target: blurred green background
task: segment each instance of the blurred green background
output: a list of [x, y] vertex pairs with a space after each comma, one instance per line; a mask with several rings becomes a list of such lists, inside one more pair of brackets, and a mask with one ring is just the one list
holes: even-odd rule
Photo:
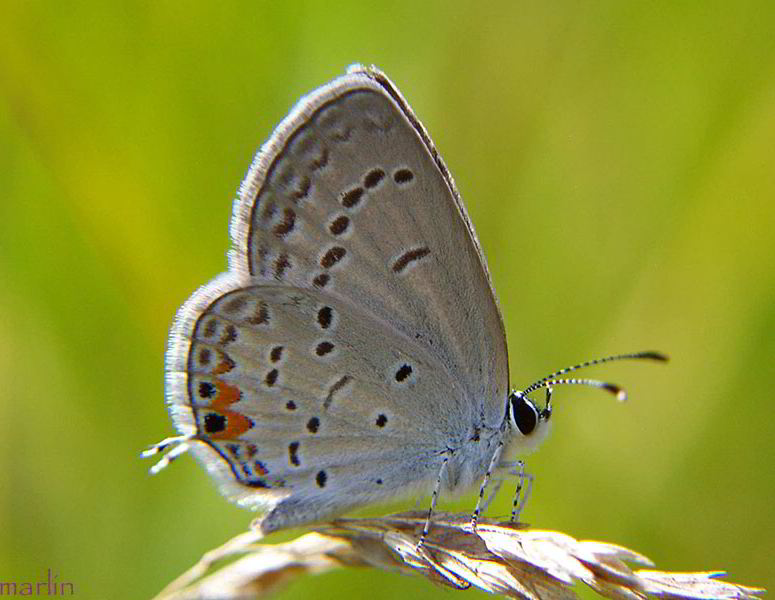
[[[176, 309], [195, 288], [225, 269], [231, 201], [257, 147], [300, 96], [338, 75], [352, 62], [376, 63], [396, 82], [429, 130], [455, 176], [488, 257], [507, 325], [513, 385], [524, 385], [554, 369], [601, 354], [655, 348], [671, 353], [671, 364], [618, 364], [589, 372], [626, 385], [632, 400], [624, 406], [593, 390], [557, 389], [553, 435], [527, 464], [538, 480], [524, 519], [538, 526], [630, 546], [671, 570], [727, 569], [734, 581], [773, 588], [774, 525], [775, 233], [775, 13], [771, 3], [365, 2], [225, 3], [152, 2], [88, 3], [4, 2], [0, 8], [0, 382], [0, 580], [35, 581], [51, 567], [84, 598], [148, 598], [209, 550], [245, 530], [253, 515], [229, 504], [188, 456], [157, 477], [149, 477], [141, 449], [173, 432], [163, 404], [163, 359], [167, 330]], [[433, 597], [450, 594], [420, 579], [369, 571], [344, 571], [293, 583], [280, 598], [352, 598]], [[460, 511], [472, 507], [472, 496], [441, 507]], [[507, 512], [510, 493], [502, 493], [492, 512]]]

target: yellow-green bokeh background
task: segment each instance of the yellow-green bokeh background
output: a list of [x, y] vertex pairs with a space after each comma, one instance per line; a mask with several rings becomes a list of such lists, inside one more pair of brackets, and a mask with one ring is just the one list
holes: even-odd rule
[[[679, 570], [727, 568], [733, 580], [773, 587], [775, 283], [775, 10], [770, 2], [612, 2], [390, 2], [197, 4], [168, 2], [118, 3], [3, 2], [0, 13], [0, 580], [37, 580], [48, 567], [77, 584], [78, 598], [148, 598], [201, 555], [246, 528], [252, 516], [222, 499], [203, 471], [188, 457], [153, 479], [138, 451], [172, 432], [163, 404], [163, 355], [170, 318], [192, 290], [224, 269], [231, 201], [254, 152], [299, 96], [341, 73], [350, 62], [376, 63], [398, 84], [433, 136], [457, 181], [486, 252], [507, 325], [513, 385], [523, 385], [557, 367], [605, 353], [658, 347], [673, 355], [670, 365], [614, 365], [591, 373], [626, 384], [632, 401], [624, 406], [593, 390], [557, 390], [554, 432], [529, 465], [538, 481], [525, 518], [539, 526], [624, 544], [651, 556], [663, 568]], [[346, 571], [294, 583], [281, 598], [429, 597], [450, 594], [420, 579], [367, 571]], [[511, 500], [503, 493], [494, 509], [504, 513]], [[471, 507], [469, 499], [445, 507]]]

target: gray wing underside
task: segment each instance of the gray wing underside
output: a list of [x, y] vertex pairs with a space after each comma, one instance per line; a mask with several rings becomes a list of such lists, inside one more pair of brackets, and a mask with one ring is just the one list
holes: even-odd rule
[[[182, 433], [197, 436], [193, 451], [233, 499], [273, 509], [265, 519], [266, 530], [319, 519], [355, 506], [425, 486], [438, 475], [443, 450], [460, 443], [475, 424], [500, 427], [507, 393], [508, 371], [505, 334], [483, 255], [452, 180], [421, 125], [393, 85], [378, 71], [358, 69], [303, 98], [260, 150], [242, 186], [232, 220], [229, 271], [195, 293], [181, 309], [172, 330], [167, 358], [167, 395], [174, 422]], [[328, 328], [319, 312], [326, 307], [332, 312]]]
[[230, 259], [231, 269], [262, 281], [278, 281], [300, 287], [316, 287], [361, 304], [367, 311], [426, 348], [463, 387], [472, 402], [480, 404], [489, 425], [499, 425], [509, 382], [505, 333], [483, 254], [452, 180], [422, 126], [393, 85], [377, 70], [357, 69], [302, 100], [259, 153], [241, 189], [232, 224], [233, 250]]
[[[197, 436], [193, 450], [231, 496], [245, 504], [272, 507], [282, 500], [284, 508], [276, 513], [287, 527], [288, 519], [312, 520], [353, 506], [408, 493], [436, 477], [447, 446], [462, 444], [469, 433], [466, 415], [470, 405], [462, 389], [449, 379], [436, 360], [410, 339], [374, 320], [372, 316], [322, 291], [277, 285], [252, 285], [244, 287], [225, 276], [197, 293], [203, 308], [182, 321], [179, 344], [188, 346], [188, 356], [168, 365], [168, 385], [177, 401], [171, 408], [181, 431]], [[447, 410], [437, 410], [442, 401]], [[289, 512], [288, 503], [297, 507]]]

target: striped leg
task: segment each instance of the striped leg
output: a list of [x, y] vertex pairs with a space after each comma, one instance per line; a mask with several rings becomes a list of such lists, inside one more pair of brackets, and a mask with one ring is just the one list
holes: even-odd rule
[[[531, 492], [534, 479], [534, 476], [525, 472], [525, 462], [520, 460], [518, 463], [519, 471], [512, 473], [518, 477], [518, 483], [515, 492], [512, 509], [511, 518], [511, 522], [516, 522], [518, 519], [527, 502]], [[523, 483], [526, 479], [528, 483], [520, 502], [520, 497], [523, 487]]]
[[431, 497], [431, 503], [420, 539], [417, 545], [418, 550], [422, 547], [428, 534], [430, 527], [432, 516], [435, 509], [442, 482], [443, 474], [449, 460], [449, 456], [447, 453], [444, 457]]
[[486, 473], [481, 484], [476, 506], [471, 518], [471, 528], [475, 533], [477, 522], [481, 512], [481, 508], [485, 491], [491, 477], [492, 473], [499, 461], [505, 443], [500, 438], [492, 457]]
[[[496, 498], [504, 482], [504, 478], [502, 476], [496, 478], [495, 482], [492, 486], [482, 506], [481, 513], [486, 513], [493, 500]], [[500, 462], [497, 466], [496, 471], [505, 472], [509, 475], [515, 476], [518, 474], [515, 470], [519, 465], [519, 461], [506, 461], [504, 462]]]

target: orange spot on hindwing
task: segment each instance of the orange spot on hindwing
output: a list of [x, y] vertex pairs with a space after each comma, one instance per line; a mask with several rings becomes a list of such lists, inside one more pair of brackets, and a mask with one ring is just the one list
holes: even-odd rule
[[[208, 415], [215, 415], [224, 419], [224, 421], [219, 421], [219, 430], [207, 433], [211, 439], [218, 440], [232, 440], [237, 438], [253, 427], [253, 423], [251, 419], [237, 412], [229, 410], [221, 410], [216, 413], [210, 411]], [[207, 431], [207, 415], [205, 418], [205, 431]]]
[[221, 381], [216, 381], [215, 385], [217, 392], [216, 396], [212, 404], [213, 408], [227, 407], [229, 405], [239, 401], [241, 398], [241, 392], [239, 388]]
[[204, 383], [215, 388], [215, 392], [209, 405], [201, 407], [198, 412], [199, 420], [199, 430], [213, 440], [232, 440], [237, 438], [253, 427], [253, 421], [239, 412], [229, 407], [234, 404], [241, 400], [241, 392], [239, 387], [217, 380], [211, 383]]

